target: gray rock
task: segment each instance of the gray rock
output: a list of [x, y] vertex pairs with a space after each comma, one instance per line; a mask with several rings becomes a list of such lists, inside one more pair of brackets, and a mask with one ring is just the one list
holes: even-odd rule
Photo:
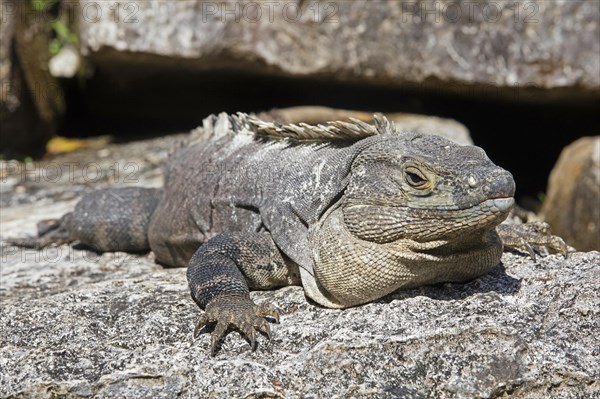
[[[216, 358], [210, 358], [208, 333], [193, 341], [192, 333], [199, 311], [189, 295], [184, 269], [166, 269], [154, 263], [153, 255], [97, 254], [65, 245], [38, 251], [5, 246], [0, 247], [1, 266], [0, 271], [0, 397], [174, 398], [179, 397], [246, 398], [426, 398], [486, 398], [507, 396], [519, 398], [591, 398], [600, 393], [597, 334], [600, 329], [600, 252], [573, 253], [568, 260], [554, 254], [532, 262], [526, 253], [506, 253], [494, 272], [466, 284], [446, 284], [399, 292], [377, 302], [344, 310], [325, 309], [307, 302], [300, 286], [251, 294], [257, 302], [271, 301], [282, 310], [281, 324], [273, 326], [274, 337], [271, 343], [260, 337], [258, 350], [254, 353], [235, 331], [229, 334]], [[58, 195], [61, 190], [79, 194], [94, 185], [84, 179], [32, 182], [35, 171], [23, 182], [14, 174], [2, 175], [2, 183], [12, 188], [0, 214], [0, 237], [33, 235], [37, 221], [59, 216], [73, 207], [77, 199]], [[106, 168], [129, 157], [144, 163], [137, 184], [160, 184], [159, 166], [153, 164], [165, 156], [162, 147], [170, 143], [158, 139], [111, 147], [99, 154]], [[94, 159], [91, 153], [65, 155], [59, 163]], [[20, 187], [34, 192], [36, 201], [24, 201], [15, 191]], [[124, 181], [101, 180], [96, 185], [129, 184]]]
[[600, 136], [581, 138], [564, 148], [549, 177], [547, 197], [544, 202], [541, 212], [542, 216], [552, 227], [555, 233], [561, 236], [571, 245], [580, 250], [600, 250]]
[[[498, 87], [512, 99], [524, 99], [530, 92], [540, 94], [536, 99], [549, 99], [554, 94], [598, 96], [600, 88], [600, 12], [595, 1], [459, 2], [426, 1], [422, 2], [374, 1], [305, 1], [289, 0], [277, 2], [204, 2], [192, 0], [177, 2], [163, 0], [122, 3], [117, 11], [112, 3], [80, 0], [80, 27], [82, 50], [92, 61], [117, 75], [116, 62], [139, 66], [141, 71], [150, 68], [174, 68], [182, 73], [192, 70], [231, 70], [303, 77], [308, 76], [365, 83], [459, 92], [468, 95], [498, 94]], [[555, 89], [551, 93], [534, 89]]]
[[506, 254], [501, 265], [491, 274], [468, 284], [449, 284], [395, 294], [385, 300], [344, 311], [323, 309], [307, 303], [299, 286], [252, 294], [256, 302], [273, 301], [284, 313], [270, 344], [263, 339], [254, 354], [236, 333], [230, 333], [216, 359], [208, 356], [209, 336], [192, 341], [192, 330], [198, 311], [189, 296], [184, 269], [163, 269], [152, 262], [151, 257], [136, 257], [121, 253], [95, 256], [87, 252], [61, 247], [41, 253], [3, 250], [2, 282], [2, 344], [0, 348], [0, 370], [4, 376], [0, 394], [40, 398], [58, 395], [106, 397], [173, 398], [185, 395], [204, 397], [495, 397], [505, 393], [517, 397], [590, 397], [599, 391], [596, 334], [598, 330], [600, 253], [576, 253], [567, 261], [553, 255], [535, 264], [524, 255]]

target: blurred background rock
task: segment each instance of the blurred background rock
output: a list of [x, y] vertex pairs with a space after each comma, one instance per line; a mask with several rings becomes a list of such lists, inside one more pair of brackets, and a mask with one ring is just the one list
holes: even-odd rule
[[[225, 111], [264, 112], [276, 108], [310, 105], [368, 112], [400, 113], [405, 122], [416, 114], [435, 116], [465, 132], [475, 144], [483, 147], [494, 161], [512, 172], [517, 182], [519, 203], [537, 212], [545, 195], [556, 195], [547, 186], [549, 175], [563, 148], [583, 136], [596, 136], [600, 130], [600, 9], [598, 1], [360, 1], [285, 0], [276, 2], [135, 0], [118, 2], [85, 0], [0, 0], [2, 18], [0, 119], [2, 135], [0, 146], [4, 159], [35, 159], [55, 152], [57, 140], [46, 146], [51, 137], [82, 138], [110, 134], [117, 142], [186, 131], [196, 127], [207, 114]], [[558, 234], [570, 236], [564, 226], [575, 224], [556, 221], [551, 212], [565, 214], [563, 207], [575, 200], [547, 200], [544, 212]], [[600, 202], [597, 190], [586, 194], [571, 190], [578, 199], [584, 198], [591, 210]], [[593, 154], [599, 141], [589, 140], [577, 146], [585, 146], [584, 154]], [[433, 119], [415, 117], [409, 127], [419, 129]], [[598, 224], [594, 221], [585, 234], [598, 237]], [[561, 179], [573, 182], [573, 173], [563, 171]], [[584, 187], [598, 187], [598, 174]], [[553, 174], [553, 185], [565, 187], [557, 175]], [[600, 248], [600, 239], [593, 245], [584, 248]]]

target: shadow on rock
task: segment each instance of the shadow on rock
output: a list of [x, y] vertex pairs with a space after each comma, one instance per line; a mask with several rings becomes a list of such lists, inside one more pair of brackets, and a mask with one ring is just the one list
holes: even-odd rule
[[504, 264], [502, 262], [490, 272], [490, 273], [465, 283], [443, 283], [421, 287], [404, 291], [402, 290], [397, 291], [385, 297], [377, 302], [384, 303], [389, 303], [394, 300], [398, 300], [412, 298], [420, 296], [425, 296], [435, 300], [459, 300], [467, 298], [475, 294], [493, 292], [500, 294], [513, 294], [519, 291], [522, 281], [507, 274]]

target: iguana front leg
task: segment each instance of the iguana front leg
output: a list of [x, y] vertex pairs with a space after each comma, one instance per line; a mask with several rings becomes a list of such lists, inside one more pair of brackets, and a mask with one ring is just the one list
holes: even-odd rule
[[211, 354], [215, 354], [219, 342], [229, 328], [235, 328], [247, 337], [253, 350], [255, 349], [256, 329], [270, 337], [270, 328], [264, 317], [272, 317], [277, 323], [280, 315], [270, 304], [258, 306], [251, 301], [248, 288], [264, 289], [287, 285], [299, 284], [298, 269], [285, 260], [268, 233], [239, 233], [237, 234], [221, 234], [211, 239], [201, 246], [190, 260], [187, 276], [193, 300], [205, 311], [199, 318], [194, 334], [196, 338], [204, 326], [210, 323], [217, 323], [211, 338]]

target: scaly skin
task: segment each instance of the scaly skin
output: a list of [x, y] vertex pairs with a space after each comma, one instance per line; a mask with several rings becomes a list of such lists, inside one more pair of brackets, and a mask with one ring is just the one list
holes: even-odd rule
[[[492, 163], [480, 147], [460, 146], [441, 137], [398, 131], [384, 118], [372, 126], [356, 120], [316, 126], [274, 124], [240, 114], [233, 116], [223, 114], [206, 119], [203, 128], [192, 132], [189, 144], [173, 154], [166, 168], [164, 189], [142, 193], [136, 189], [110, 189], [88, 195], [77, 206], [75, 212], [48, 226], [40, 237], [21, 244], [30, 245], [81, 241], [102, 251], [122, 249], [125, 242], [134, 250], [152, 249], [158, 262], [171, 266], [188, 266], [187, 275], [192, 297], [204, 312], [196, 325], [196, 335], [208, 323], [217, 323], [212, 338], [212, 354], [229, 327], [240, 330], [255, 348], [255, 330], [271, 336], [265, 317], [278, 320], [278, 314], [271, 305], [256, 306], [250, 299], [249, 288], [263, 289], [302, 283], [307, 296], [323, 306], [343, 308], [372, 301], [396, 290], [445, 281], [464, 282], [487, 273], [499, 263], [504, 243], [495, 228], [507, 217], [514, 203], [515, 183], [510, 173]], [[510, 246], [545, 245], [565, 251], [564, 242], [543, 229], [500, 228]], [[115, 206], [124, 198], [130, 199], [130, 205]]]

